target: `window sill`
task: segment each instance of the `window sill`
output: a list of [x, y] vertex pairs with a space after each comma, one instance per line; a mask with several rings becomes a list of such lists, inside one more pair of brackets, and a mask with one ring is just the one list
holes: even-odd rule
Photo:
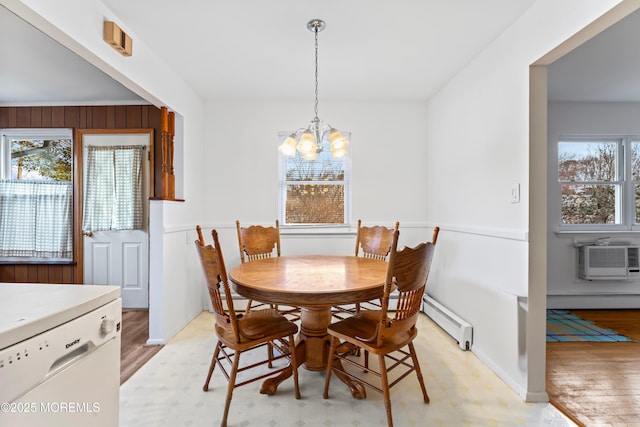
[[553, 231], [557, 235], [562, 235], [566, 236], [575, 235], [617, 235], [640, 234], [640, 230], [576, 230], [559, 230], [557, 229]]
[[70, 259], [62, 259], [40, 258], [4, 257], [0, 257], [0, 265], [74, 265], [77, 263]]
[[152, 201], [174, 202], [184, 202], [187, 200], [183, 199], [180, 199], [176, 198], [172, 199], [166, 198], [162, 198], [150, 197], [149, 200]]

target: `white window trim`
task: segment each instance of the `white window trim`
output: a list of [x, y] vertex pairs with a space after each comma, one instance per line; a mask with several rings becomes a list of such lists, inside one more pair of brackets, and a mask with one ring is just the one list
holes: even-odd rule
[[[631, 179], [631, 142], [640, 142], [640, 135], [630, 134], [588, 134], [584, 135], [562, 135], [555, 141], [555, 191], [556, 197], [559, 202], [556, 214], [556, 225], [555, 234], [562, 234], [599, 233], [605, 232], [626, 233], [633, 231], [640, 231], [640, 223], [635, 225], [635, 214], [634, 183]], [[618, 157], [618, 180], [609, 182], [596, 181], [592, 184], [619, 184], [622, 192], [619, 211], [620, 219], [620, 224], [562, 224], [561, 187], [563, 183], [558, 178], [559, 163], [558, 150], [560, 142], [585, 141], [601, 142], [606, 141], [615, 142], [619, 144], [620, 155]]]
[[[70, 139], [72, 142], [72, 151], [75, 152], [73, 133], [73, 129], [69, 128], [9, 128], [5, 129], [0, 129], [0, 179], [11, 179], [11, 139], [45, 139], [49, 140], [64, 139]], [[57, 258], [15, 257], [0, 257], [0, 263], [5, 262], [16, 262], [21, 264], [38, 263], [45, 261], [49, 264], [58, 263], [67, 264], [73, 260], [73, 256], [70, 258]]]

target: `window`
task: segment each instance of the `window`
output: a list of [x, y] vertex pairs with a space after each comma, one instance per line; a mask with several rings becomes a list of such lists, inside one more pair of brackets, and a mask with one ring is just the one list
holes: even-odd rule
[[558, 142], [558, 180], [560, 189], [561, 205], [560, 227], [564, 229], [597, 230], [632, 230], [640, 223], [640, 137], [624, 136], [626, 137], [597, 137], [563, 138]]
[[[350, 218], [350, 176], [351, 170], [350, 157], [333, 159], [328, 149], [319, 154], [316, 160], [311, 161], [302, 159], [298, 153], [295, 157], [289, 157], [279, 154], [279, 220], [282, 225], [329, 226], [348, 225]], [[281, 132], [279, 136], [282, 143], [291, 132]]]
[[0, 257], [15, 259], [38, 258], [68, 260], [72, 258], [73, 247], [72, 236], [73, 213], [72, 160], [73, 162], [71, 130], [41, 129], [3, 130], [0, 151]]

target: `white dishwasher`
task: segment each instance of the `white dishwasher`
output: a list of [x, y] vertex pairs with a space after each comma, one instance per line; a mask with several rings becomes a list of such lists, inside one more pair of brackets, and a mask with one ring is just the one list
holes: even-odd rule
[[114, 286], [27, 284], [0, 283], [0, 427], [46, 426], [51, 427], [118, 427], [120, 372], [121, 310], [120, 287]]

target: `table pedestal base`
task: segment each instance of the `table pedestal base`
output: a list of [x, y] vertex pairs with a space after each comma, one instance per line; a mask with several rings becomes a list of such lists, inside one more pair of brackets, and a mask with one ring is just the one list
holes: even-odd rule
[[[331, 306], [301, 308], [301, 325], [295, 348], [298, 367], [303, 364], [306, 369], [312, 371], [321, 371], [326, 370], [330, 343], [330, 337], [326, 331], [331, 321]], [[348, 386], [353, 397], [359, 399], [366, 399], [366, 392], [363, 384], [338, 372], [334, 371], [334, 375]], [[278, 376], [265, 380], [259, 393], [274, 395], [279, 384], [293, 374], [291, 368], [284, 371]], [[342, 368], [341, 361], [335, 361], [334, 365]]]

